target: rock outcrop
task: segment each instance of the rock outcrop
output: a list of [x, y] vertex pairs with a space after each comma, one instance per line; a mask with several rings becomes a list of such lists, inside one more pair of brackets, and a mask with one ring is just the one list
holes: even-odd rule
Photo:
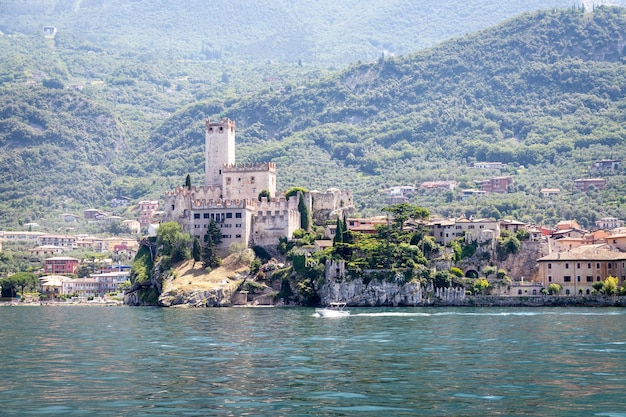
[[348, 281], [338, 281], [326, 280], [318, 290], [323, 305], [327, 305], [332, 302], [345, 302], [351, 306], [410, 306], [437, 305], [459, 305], [465, 303], [465, 291], [461, 288], [424, 288], [420, 282], [414, 281], [406, 283], [374, 279], [366, 283], [362, 278]]
[[205, 290], [192, 290], [172, 289], [160, 295], [159, 300], [159, 305], [166, 307], [184, 306], [191, 307], [227, 307], [232, 305], [232, 298], [237, 287], [229, 286], [228, 287]]

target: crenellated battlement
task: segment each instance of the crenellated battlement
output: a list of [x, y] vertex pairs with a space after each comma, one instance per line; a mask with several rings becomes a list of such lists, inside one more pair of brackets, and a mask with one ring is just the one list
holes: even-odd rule
[[192, 202], [192, 209], [245, 209], [245, 208], [253, 205], [252, 200], [244, 199], [208, 199], [210, 200], [202, 199], [197, 199]]
[[261, 163], [248, 163], [232, 164], [228, 164], [223, 166], [223, 173], [246, 172], [250, 172], [267, 171], [275, 173], [276, 171], [276, 164], [272, 162], [265, 162]]
[[[205, 121], [205, 129], [207, 133], [211, 133], [215, 132], [218, 133], [222, 133], [225, 129], [223, 128], [229, 128], [234, 130], [236, 126], [236, 122], [226, 117], [220, 117], [212, 121], [209, 117]], [[222, 130], [219, 129], [222, 128]]]
[[166, 191], [165, 195], [168, 197], [174, 197], [183, 196], [183, 197], [196, 195], [197, 194], [208, 194], [221, 193], [221, 187], [209, 186], [193, 186], [190, 188], [183, 186], [179, 186], [172, 190]]
[[268, 200], [265, 196], [261, 200], [256, 202], [256, 212], [260, 215], [267, 215], [267, 213], [274, 213], [278, 212], [284, 214], [291, 210], [298, 210], [298, 203], [297, 198], [292, 198], [288, 200], [283, 196], [274, 198]]

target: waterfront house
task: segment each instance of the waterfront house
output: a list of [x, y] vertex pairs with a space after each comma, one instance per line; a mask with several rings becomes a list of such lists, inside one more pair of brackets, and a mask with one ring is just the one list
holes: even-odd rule
[[589, 295], [593, 290], [593, 283], [603, 281], [610, 276], [618, 278], [620, 287], [624, 282], [626, 275], [626, 253], [612, 249], [605, 244], [579, 246], [569, 251], [552, 253], [539, 259], [538, 258], [539, 278], [545, 288], [554, 282], [562, 286], [562, 295]]
[[49, 299], [55, 298], [62, 294], [63, 294], [63, 283], [72, 279], [66, 276], [56, 275], [47, 275], [39, 278], [41, 292]]

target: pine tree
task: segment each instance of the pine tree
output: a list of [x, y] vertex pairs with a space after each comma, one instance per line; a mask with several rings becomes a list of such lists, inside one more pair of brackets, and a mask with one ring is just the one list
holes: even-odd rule
[[192, 252], [192, 256], [194, 260], [194, 263], [201, 260], [202, 254], [202, 247], [200, 242], [198, 238], [194, 237]]
[[301, 228], [306, 231], [309, 231], [309, 213], [304, 201], [304, 197], [303, 193], [299, 192], [298, 212], [299, 211], [300, 212], [301, 224]]
[[219, 266], [221, 263], [221, 259], [217, 255], [217, 249], [221, 241], [221, 232], [214, 220], [211, 221], [203, 239], [204, 241], [204, 245], [202, 251], [202, 260], [205, 266], [213, 268]]
[[344, 243], [352, 243], [352, 236], [350, 230], [348, 229], [346, 217], [344, 214], [343, 219], [342, 228], [342, 232], [343, 234], [342, 239]]
[[333, 239], [333, 246], [335, 246], [339, 243], [343, 243], [344, 232], [343, 228], [343, 224], [339, 218], [337, 218], [336, 222], [336, 226], [335, 235]]

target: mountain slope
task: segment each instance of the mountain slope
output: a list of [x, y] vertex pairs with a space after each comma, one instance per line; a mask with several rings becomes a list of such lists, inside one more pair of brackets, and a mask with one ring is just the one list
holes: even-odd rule
[[[215, 1], [208, 4], [204, 1], [146, 0], [29, 0], [4, 0], [0, 5], [0, 30], [7, 33], [20, 32], [30, 34], [38, 32], [44, 24], [58, 27], [60, 36], [73, 36], [90, 42], [98, 48], [117, 48], [164, 52], [177, 57], [220, 56], [227, 59], [296, 61], [315, 62], [328, 65], [375, 59], [384, 51], [389, 54], [404, 54], [435, 45], [443, 40], [477, 31], [527, 11], [540, 9], [572, 7], [570, 0], [474, 1], [447, 0], [434, 3], [423, 0], [360, 0], [297, 2], [291, 0]], [[625, 0], [575, 2], [575, 4], [610, 4], [626, 6]]]
[[[101, 49], [91, 42], [116, 43], [103, 32], [89, 41], [72, 38], [61, 31], [54, 40], [22, 35], [0, 37], [0, 209], [3, 225], [34, 221], [49, 213], [80, 210], [92, 206], [104, 207], [111, 197], [158, 198], [164, 191], [182, 183], [189, 172], [195, 184], [203, 179], [203, 119], [223, 113], [238, 122], [238, 162], [275, 161], [278, 165], [280, 190], [296, 185], [322, 189], [334, 186], [352, 189], [363, 214], [375, 214], [387, 202], [381, 188], [442, 179], [457, 180], [464, 189], [496, 174], [469, 168], [475, 160], [505, 161], [509, 167], [499, 174], [515, 176], [511, 193], [464, 201], [458, 193], [419, 192], [411, 201], [442, 215], [512, 216], [529, 221], [553, 223], [564, 217], [573, 217], [586, 226], [602, 215], [626, 216], [622, 200], [626, 192], [623, 170], [609, 173], [607, 189], [583, 195], [572, 192], [572, 179], [598, 174], [588, 171], [594, 159], [619, 158], [625, 154], [624, 49], [626, 21], [624, 8], [594, 8], [531, 12], [487, 30], [446, 42], [433, 48], [397, 58], [386, 55], [331, 75], [286, 65], [250, 63], [224, 70], [225, 60], [186, 61], [157, 54]], [[561, 187], [564, 193], [555, 202], [539, 198], [540, 187]], [[97, 8], [119, 3], [105, 1], [57, 2]], [[281, 74], [279, 83], [267, 82], [262, 75]], [[67, 11], [65, 18], [81, 16], [80, 11]], [[140, 0], [124, 7], [146, 4]]]
[[[530, 209], [534, 220], [544, 207], [525, 207], [529, 194], [536, 196], [541, 186], [558, 186], [571, 189], [571, 180], [585, 175], [593, 160], [624, 155], [626, 74], [625, 62], [626, 11], [619, 8], [598, 8], [592, 13], [577, 10], [545, 11], [527, 14], [498, 26], [407, 57], [379, 59], [376, 63], [358, 65], [307, 88], [268, 93], [223, 105], [222, 111], [238, 122], [241, 156], [247, 160], [277, 160], [280, 174], [292, 184], [318, 188], [324, 184], [353, 188], [359, 199], [374, 207], [382, 203], [378, 190], [384, 186], [440, 179], [456, 179], [468, 185], [490, 174], [464, 169], [474, 160], [500, 161], [515, 167], [517, 192], [505, 198], [516, 200], [504, 214], [527, 214]], [[598, 200], [599, 206], [591, 210], [584, 198], [576, 208], [590, 222], [608, 209], [620, 215], [620, 207], [606, 208], [601, 205], [623, 191], [618, 179], [609, 185], [609, 194]], [[170, 160], [177, 152], [177, 138], [161, 133], [174, 130], [167, 121], [150, 140]], [[417, 196], [415, 201], [449, 214], [469, 211], [460, 201], [444, 205], [438, 196], [431, 200]], [[182, 135], [186, 153], [202, 152], [201, 121], [195, 121], [189, 135]], [[206, 106], [206, 115], [215, 114], [215, 107]], [[195, 114], [201, 113], [199, 104], [193, 107]]]

